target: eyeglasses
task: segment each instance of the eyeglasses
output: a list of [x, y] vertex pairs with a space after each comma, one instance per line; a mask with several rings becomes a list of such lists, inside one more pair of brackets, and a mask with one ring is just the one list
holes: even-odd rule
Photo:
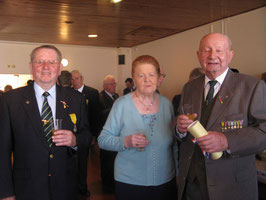
[[166, 77], [166, 74], [160, 74], [161, 77], [164, 78]]
[[49, 66], [54, 66], [58, 64], [59, 62], [55, 60], [50, 60], [46, 61], [42, 60], [35, 60], [34, 63], [36, 66], [44, 66], [46, 64]]

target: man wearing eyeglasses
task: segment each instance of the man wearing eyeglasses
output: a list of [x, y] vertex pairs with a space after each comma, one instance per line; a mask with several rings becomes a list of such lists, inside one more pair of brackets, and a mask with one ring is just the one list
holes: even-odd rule
[[[61, 72], [62, 67], [61, 62], [61, 53], [56, 47], [49, 45], [44, 45], [34, 49], [31, 54], [30, 69], [34, 79], [34, 83], [28, 86], [16, 89], [2, 96], [0, 100], [0, 125], [1, 129], [0, 134], [0, 161], [1, 165], [0, 176], [0, 199], [9, 200], [19, 199], [22, 200], [73, 200], [78, 199], [77, 188], [77, 159], [76, 155], [79, 149], [87, 148], [91, 138], [88, 129], [88, 123], [85, 111], [85, 101], [82, 95], [70, 88], [64, 88], [56, 85], [57, 79]], [[62, 128], [53, 133], [54, 119], [62, 119]], [[13, 167], [11, 163], [11, 153], [13, 153], [14, 158]]]

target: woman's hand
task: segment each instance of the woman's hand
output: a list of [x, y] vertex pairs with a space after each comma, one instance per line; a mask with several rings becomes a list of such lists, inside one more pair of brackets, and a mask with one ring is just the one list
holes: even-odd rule
[[136, 134], [130, 135], [125, 137], [124, 144], [125, 148], [134, 147], [136, 148], [143, 147], [147, 146], [149, 143], [149, 142], [146, 138], [146, 136], [142, 133], [138, 133], [140, 134]]

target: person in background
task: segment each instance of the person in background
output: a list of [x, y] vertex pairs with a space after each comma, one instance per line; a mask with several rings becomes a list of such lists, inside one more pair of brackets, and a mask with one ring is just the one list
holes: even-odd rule
[[70, 72], [66, 70], [62, 70], [60, 75], [58, 77], [57, 83], [63, 87], [71, 87], [72, 83], [72, 76]]
[[266, 72], [264, 72], [263, 74], [262, 72], [261, 79], [262, 81], [263, 79], [266, 84]]
[[132, 78], [127, 78], [125, 81], [126, 87], [123, 91], [123, 95], [125, 95], [133, 91], [134, 91], [134, 83]]
[[[64, 88], [55, 84], [62, 68], [61, 61], [62, 57], [61, 53], [55, 46], [49, 45], [43, 45], [34, 49], [31, 54], [31, 58], [29, 66], [35, 83], [16, 89], [4, 94], [0, 99], [0, 163], [0, 199], [5, 200], [49, 200], [53, 199], [78, 200], [77, 168], [76, 164], [77, 162], [76, 155], [79, 150], [87, 147], [91, 139], [85, 111], [85, 101], [79, 93], [70, 88]], [[55, 119], [62, 119], [62, 129], [53, 132]], [[13, 153], [13, 167], [11, 160], [11, 153]]]
[[[182, 106], [188, 104], [192, 105], [193, 115], [204, 127], [208, 131], [208, 135], [197, 138], [197, 143], [192, 142], [193, 137], [188, 131], [188, 127], [193, 121], [183, 114], [180, 114], [177, 119], [177, 137], [181, 141], [179, 167], [178, 186], [178, 199], [196, 200], [200, 199], [233, 200], [237, 199], [246, 200], [251, 200], [258, 199], [257, 176], [255, 160], [255, 154], [260, 151], [266, 148], [266, 100], [266, 87], [264, 82], [253, 77], [233, 72], [229, 69], [229, 65], [234, 53], [231, 49], [231, 42], [228, 36], [218, 33], [212, 33], [204, 36], [201, 40], [197, 54], [200, 63], [206, 75], [185, 84], [182, 94], [179, 113], [182, 113]], [[201, 151], [208, 153], [219, 152], [223, 153], [221, 158], [217, 160], [213, 160], [205, 157]]]
[[29, 86], [27, 85], [33, 84], [34, 81], [30, 79], [28, 80], [26, 85]]
[[[189, 82], [195, 79], [200, 77], [200, 76], [204, 75], [204, 73], [203, 69], [198, 67], [199, 68], [194, 68], [191, 72], [189, 76], [189, 80], [187, 81]], [[181, 98], [181, 94], [177, 94], [179, 95], [176, 95], [173, 97], [172, 102], [174, 109], [175, 116], [177, 116], [179, 114], [178, 111], [178, 106], [179, 108]]]
[[100, 148], [110, 151], [118, 152], [115, 163], [116, 200], [145, 200], [149, 199], [158, 200], [176, 200], [176, 163], [175, 155], [177, 155], [177, 150], [176, 141], [171, 123], [174, 118], [172, 106], [170, 101], [156, 92], [160, 75], [160, 71], [159, 64], [154, 57], [147, 55], [143, 55], [134, 60], [132, 66], [132, 76], [137, 89], [129, 95], [125, 95], [119, 98], [114, 104], [108, 118], [98, 139]]
[[239, 73], [239, 70], [235, 68], [230, 68], [230, 70], [236, 73]]
[[6, 85], [4, 88], [4, 92], [7, 92], [13, 89], [14, 88], [10, 85]]
[[158, 79], [156, 92], [160, 94], [159, 89], [161, 86], [165, 77], [166, 77], [166, 74], [164, 72], [162, 67], [160, 65], [160, 72], [159, 79]]
[[[104, 125], [107, 119], [113, 104], [119, 96], [116, 92], [116, 82], [114, 76], [110, 75], [108, 75], [104, 78], [103, 83], [103, 90], [101, 91], [99, 95], [100, 101], [100, 111], [99, 115], [100, 119], [99, 118], [101, 130]], [[114, 190], [114, 161], [117, 154], [117, 152], [100, 149], [101, 172], [101, 178], [104, 192], [111, 192], [111, 194]]]
[[[92, 133], [94, 138], [93, 140], [92, 147], [94, 147], [95, 143], [95, 139], [98, 135], [99, 129], [98, 117], [99, 111], [99, 95], [98, 90], [95, 89], [91, 87], [87, 86], [83, 83], [84, 79], [81, 73], [77, 70], [74, 70], [71, 72], [72, 76], [72, 84], [73, 88], [81, 93], [82, 93], [86, 100], [86, 104], [88, 119], [90, 125], [90, 129]], [[87, 181], [87, 164], [88, 160], [89, 148], [82, 150], [81, 152], [80, 150], [78, 155], [79, 159], [79, 175], [80, 173], [79, 180], [79, 191], [81, 195], [89, 197], [90, 195], [90, 191], [88, 190]]]

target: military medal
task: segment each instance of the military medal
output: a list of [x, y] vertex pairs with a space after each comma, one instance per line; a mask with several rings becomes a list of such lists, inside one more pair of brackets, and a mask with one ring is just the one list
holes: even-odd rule
[[77, 131], [76, 121], [77, 122], [76, 114], [74, 113], [70, 114], [69, 115], [74, 126], [73, 131], [75, 134]]
[[234, 129], [236, 129], [237, 128], [236, 123], [236, 121], [232, 122], [234, 123]]
[[225, 127], [225, 122], [223, 120], [221, 123], [222, 129], [222, 131], [223, 133], [225, 129], [224, 125]]
[[239, 120], [240, 122], [240, 128], [244, 127], [243, 126], [243, 120]]

